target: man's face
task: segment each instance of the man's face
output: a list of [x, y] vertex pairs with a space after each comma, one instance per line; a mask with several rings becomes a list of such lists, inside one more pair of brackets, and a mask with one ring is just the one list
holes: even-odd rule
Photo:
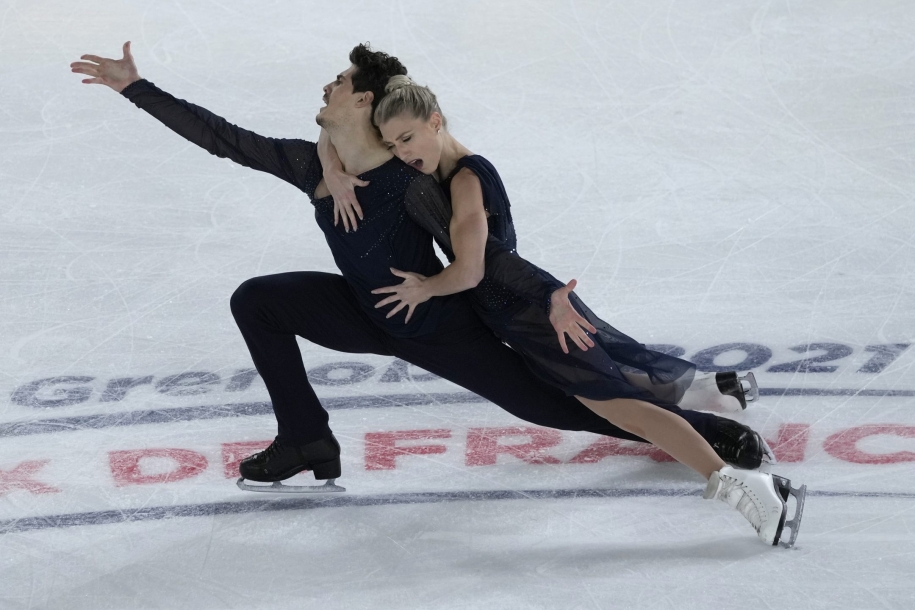
[[348, 69], [338, 75], [334, 81], [324, 86], [323, 91], [323, 100], [325, 104], [319, 111], [316, 117], [316, 122], [323, 127], [340, 123], [347, 120], [360, 96], [365, 93], [354, 93], [351, 78], [357, 68], [351, 65]]

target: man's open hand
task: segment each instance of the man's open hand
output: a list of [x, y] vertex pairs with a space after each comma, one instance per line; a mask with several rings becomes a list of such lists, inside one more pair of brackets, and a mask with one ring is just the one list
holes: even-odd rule
[[124, 88], [140, 79], [135, 63], [130, 51], [130, 41], [123, 44], [123, 58], [119, 60], [110, 59], [88, 54], [81, 56], [81, 61], [69, 64], [72, 72], [87, 75], [91, 77], [81, 81], [86, 84], [103, 84], [120, 93]]

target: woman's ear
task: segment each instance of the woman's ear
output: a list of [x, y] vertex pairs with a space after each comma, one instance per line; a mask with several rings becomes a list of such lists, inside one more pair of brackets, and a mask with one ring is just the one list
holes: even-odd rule
[[430, 117], [430, 126], [433, 130], [437, 132], [441, 130], [442, 126], [442, 116], [437, 112], [433, 112]]

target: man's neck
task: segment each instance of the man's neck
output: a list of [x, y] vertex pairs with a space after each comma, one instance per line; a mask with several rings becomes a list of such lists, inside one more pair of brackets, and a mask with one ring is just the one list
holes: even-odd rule
[[375, 131], [371, 126], [361, 126], [355, 127], [341, 126], [328, 129], [328, 133], [340, 159], [345, 172], [352, 175], [358, 175], [375, 168], [389, 161], [393, 156], [389, 149], [382, 144]]

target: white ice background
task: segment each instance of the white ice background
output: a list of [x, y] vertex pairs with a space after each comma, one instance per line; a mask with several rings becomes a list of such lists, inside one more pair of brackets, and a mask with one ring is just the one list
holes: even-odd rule
[[[899, 0], [785, 1], [284, 2], [2, 0], [0, 6], [0, 600], [2, 610], [45, 608], [444, 608], [915, 608], [915, 346], [915, 300], [915, 4]], [[232, 386], [232, 377], [252, 364], [228, 308], [229, 295], [249, 277], [291, 270], [335, 270], [305, 196], [287, 184], [205, 154], [104, 86], [83, 86], [67, 66], [85, 52], [116, 57], [130, 39], [141, 75], [168, 91], [264, 135], [314, 139], [322, 86], [348, 65], [347, 52], [362, 40], [401, 58], [415, 78], [436, 90], [456, 137], [499, 168], [512, 200], [521, 253], [564, 280], [578, 278], [582, 298], [613, 325], [646, 343], [679, 345], [690, 358], [726, 344], [761, 345], [772, 354], [751, 365], [767, 395], [738, 418], [774, 440], [786, 431], [806, 431], [775, 471], [811, 488], [796, 549], [766, 548], [738, 513], [697, 497], [704, 482], [685, 467], [642, 455], [612, 455], [592, 464], [573, 459], [597, 438], [568, 432], [547, 453], [559, 463], [533, 464], [503, 453], [494, 465], [473, 465], [466, 455], [475, 429], [526, 425], [418, 369], [384, 382], [391, 358], [339, 354], [299, 341], [307, 368], [332, 371], [317, 393], [348, 408], [331, 410], [331, 424], [343, 445], [345, 502], [326, 506], [241, 492], [223, 470], [223, 444], [269, 440], [276, 432], [272, 414], [190, 417], [268, 400], [262, 382]], [[183, 479], [150, 484], [119, 484], [111, 456], [144, 449], [181, 449], [206, 461]], [[366, 433], [447, 429], [442, 453], [399, 456], [394, 470], [367, 469]], [[104, 397], [113, 379], [152, 377], [114, 401]], [[822, 355], [829, 370], [771, 371], [772, 367]], [[177, 389], [161, 382], [185, 373], [209, 373], [212, 383]], [[167, 472], [176, 466], [168, 457], [140, 461], [144, 476]], [[747, 353], [726, 349], [706, 364], [739, 365]], [[26, 391], [42, 379], [84, 378]], [[138, 423], [141, 412], [157, 414], [159, 423]]]

